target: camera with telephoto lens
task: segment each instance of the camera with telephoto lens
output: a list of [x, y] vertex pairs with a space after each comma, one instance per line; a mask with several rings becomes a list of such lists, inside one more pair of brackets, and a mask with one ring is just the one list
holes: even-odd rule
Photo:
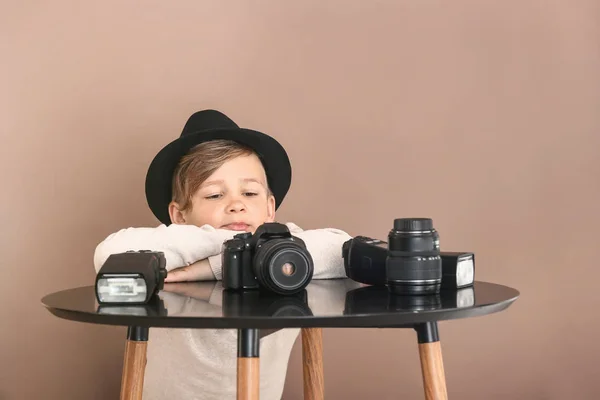
[[96, 275], [95, 289], [96, 297], [99, 304], [127, 304], [132, 305], [149, 303], [155, 294], [164, 288], [164, 281], [167, 275], [166, 260], [163, 252], [146, 250], [135, 251], [131, 250], [122, 253], [111, 254], [104, 263]]
[[445, 288], [456, 289], [474, 285], [474, 254], [469, 252], [440, 252], [439, 234], [433, 227], [432, 219], [426, 218], [402, 218], [394, 220], [394, 226], [388, 234], [388, 242], [364, 236], [354, 237], [343, 244], [342, 253], [346, 275], [353, 280], [370, 285], [386, 285], [390, 292], [397, 294], [434, 294]]
[[265, 289], [275, 293], [284, 295], [297, 293], [305, 288], [311, 281], [314, 269], [313, 260], [303, 240], [292, 235], [286, 225], [274, 222], [261, 224], [253, 234], [246, 232], [238, 234], [231, 239], [224, 242], [222, 256], [222, 283], [225, 290]]

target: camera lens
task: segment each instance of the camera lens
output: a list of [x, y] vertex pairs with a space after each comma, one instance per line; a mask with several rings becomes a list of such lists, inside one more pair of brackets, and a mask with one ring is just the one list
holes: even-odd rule
[[395, 294], [416, 295], [438, 294], [441, 285], [442, 271], [442, 261], [440, 256], [438, 232], [434, 229], [432, 219], [428, 218], [400, 218], [394, 220], [394, 226], [388, 236], [388, 256], [386, 260], [386, 283], [390, 292]]
[[281, 270], [284, 275], [289, 276], [293, 275], [295, 271], [295, 267], [293, 263], [286, 263], [282, 265]]
[[273, 239], [267, 242], [256, 250], [253, 263], [254, 273], [259, 283], [275, 293], [284, 294], [290, 294], [299, 292], [307, 286], [312, 278], [314, 269], [313, 261], [308, 251], [304, 249], [297, 244], [288, 240]]

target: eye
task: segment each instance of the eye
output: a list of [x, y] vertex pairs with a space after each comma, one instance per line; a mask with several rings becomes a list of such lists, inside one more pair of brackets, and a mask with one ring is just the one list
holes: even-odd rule
[[223, 195], [219, 194], [212, 194], [214, 195], [206, 196], [205, 199], [210, 200], [218, 199]]
[[255, 192], [245, 192], [244, 195], [248, 197], [256, 196], [259, 194]]

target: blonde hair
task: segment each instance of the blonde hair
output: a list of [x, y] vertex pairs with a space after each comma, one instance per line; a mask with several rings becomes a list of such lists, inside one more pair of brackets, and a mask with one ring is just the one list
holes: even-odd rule
[[[191, 208], [193, 196], [204, 182], [219, 168], [226, 162], [236, 157], [256, 154], [252, 149], [239, 143], [228, 140], [212, 140], [194, 146], [186, 155], [181, 158], [174, 172], [172, 183], [172, 200], [178, 204], [180, 212]], [[268, 195], [271, 191], [267, 189]]]

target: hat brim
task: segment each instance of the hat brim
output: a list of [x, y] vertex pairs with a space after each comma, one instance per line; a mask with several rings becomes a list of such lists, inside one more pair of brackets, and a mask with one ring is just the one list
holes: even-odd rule
[[290, 187], [291, 181], [291, 166], [288, 155], [280, 143], [270, 136], [258, 131], [242, 128], [223, 128], [187, 134], [177, 139], [162, 148], [152, 161], [148, 169], [145, 184], [146, 199], [149, 207], [158, 220], [167, 225], [171, 224], [168, 208], [169, 204], [172, 200], [172, 181], [175, 169], [180, 159], [195, 145], [208, 141], [221, 139], [234, 141], [249, 147], [255, 151], [260, 159], [265, 170], [269, 186], [275, 198], [275, 209], [279, 208]]

